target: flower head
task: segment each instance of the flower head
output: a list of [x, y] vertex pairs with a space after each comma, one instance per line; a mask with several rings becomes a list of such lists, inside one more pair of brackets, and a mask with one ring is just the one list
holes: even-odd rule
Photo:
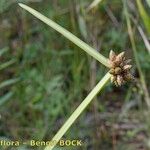
[[120, 86], [126, 82], [127, 81], [129, 81], [133, 79], [133, 77], [131, 73], [130, 74], [130, 70], [132, 66], [132, 65], [129, 64], [131, 60], [130, 59], [126, 59], [125, 56], [125, 52], [121, 52], [120, 54], [116, 55], [114, 51], [111, 50], [109, 56], [109, 61], [110, 69], [109, 73], [112, 75], [111, 78], [111, 82], [115, 84], [116, 86]]

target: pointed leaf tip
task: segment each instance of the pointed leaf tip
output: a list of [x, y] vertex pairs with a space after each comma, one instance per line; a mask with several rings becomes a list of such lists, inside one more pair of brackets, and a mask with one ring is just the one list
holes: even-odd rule
[[25, 9], [28, 7], [28, 6], [22, 3], [18, 3], [19, 6]]
[[21, 8], [23, 5], [22, 3], [18, 3], [18, 4]]

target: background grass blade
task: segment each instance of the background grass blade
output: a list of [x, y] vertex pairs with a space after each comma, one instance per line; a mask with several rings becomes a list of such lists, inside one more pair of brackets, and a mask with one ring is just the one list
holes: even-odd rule
[[146, 0], [146, 1], [150, 8], [150, 0]]
[[126, 1], [123, 0], [125, 15], [127, 24], [128, 32], [132, 47], [134, 55], [137, 68], [140, 76], [140, 80], [144, 94], [146, 103], [149, 109], [150, 107], [150, 99], [146, 83], [144, 75], [142, 70], [141, 65], [139, 61], [138, 55], [135, 42], [134, 37], [134, 35], [132, 30], [131, 23], [129, 15]]
[[[53, 138], [52, 141], [56, 141], [58, 142], [67, 131], [74, 122], [85, 109], [92, 100], [104, 86], [108, 81], [109, 80], [111, 75], [108, 72], [102, 79], [89, 94], [78, 107], [69, 118], [64, 124]], [[50, 148], [50, 146], [46, 147], [45, 150], [49, 150], [53, 149], [55, 145], [51, 146]], [[55, 143], [56, 145], [56, 142]]]
[[16, 62], [16, 60], [12, 60], [14, 59], [11, 60], [6, 62], [0, 65], [0, 70], [4, 69], [9, 66]]
[[103, 1], [104, 0], [94, 0], [89, 6], [87, 9], [88, 11], [92, 9], [98, 5], [99, 3]]
[[150, 55], [150, 44], [147, 37], [144, 32], [140, 26], [138, 26], [138, 30], [144, 42], [145, 46], [147, 49]]
[[13, 84], [19, 81], [19, 79], [17, 78], [15, 79], [11, 79], [4, 81], [1, 83], [0, 84], [0, 89], [1, 89], [5, 87]]
[[139, 11], [142, 19], [144, 23], [146, 29], [150, 37], [150, 18], [146, 11], [145, 10], [145, 9], [141, 1], [142, 0], [136, 0], [138, 8]]
[[56, 23], [50, 19], [46, 17], [37, 11], [23, 4], [19, 3], [20, 6], [29, 12], [37, 18], [39, 19], [43, 22], [51, 27], [60, 33], [68, 39], [74, 43], [90, 55], [96, 59], [104, 65], [108, 67], [109, 67], [108, 60], [108, 59], [104, 57], [104, 56], [99, 53], [94, 49], [84, 42], [82, 41], [71, 33]]
[[146, 48], [150, 55], [150, 44], [148, 38], [144, 32], [141, 26], [137, 24], [136, 20], [132, 17], [134, 16], [131, 16], [131, 18], [133, 22], [137, 28], [142, 38]]
[[8, 93], [0, 97], [0, 106], [4, 104], [6, 102], [13, 96], [13, 92], [8, 92]]
[[8, 51], [8, 48], [6, 47], [2, 49], [0, 49], [0, 56], [1, 56], [6, 52]]

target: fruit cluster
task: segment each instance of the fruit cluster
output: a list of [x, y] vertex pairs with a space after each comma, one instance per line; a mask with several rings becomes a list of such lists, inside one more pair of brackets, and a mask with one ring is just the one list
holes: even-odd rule
[[109, 56], [110, 71], [108, 72], [112, 75], [111, 78], [111, 82], [113, 83], [117, 86], [121, 86], [123, 84], [127, 81], [129, 81], [133, 79], [133, 77], [131, 73], [130, 74], [130, 70], [132, 66], [133, 65], [128, 64], [132, 61], [130, 59], [126, 59], [125, 54], [125, 52], [121, 52], [120, 54], [116, 55], [114, 51], [111, 50]]

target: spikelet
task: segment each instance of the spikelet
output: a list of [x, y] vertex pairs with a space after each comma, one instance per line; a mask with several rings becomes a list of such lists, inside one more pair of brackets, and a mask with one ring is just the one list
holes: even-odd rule
[[132, 67], [132, 65], [126, 65], [122, 67], [124, 68], [122, 69], [126, 70], [130, 70]]
[[121, 75], [117, 75], [117, 82], [118, 86], [121, 86], [124, 82], [123, 77]]
[[125, 56], [125, 52], [121, 52], [121, 53], [117, 55], [116, 60], [116, 61], [120, 62], [124, 60], [125, 59], [124, 54]]
[[112, 50], [111, 50], [109, 55], [109, 59], [112, 61], [116, 59], [116, 55], [114, 51]]
[[117, 67], [113, 70], [115, 70], [115, 73], [116, 75], [121, 74], [122, 70], [121, 67]]
[[111, 76], [111, 81], [112, 83], [116, 81], [117, 77], [115, 76]]

